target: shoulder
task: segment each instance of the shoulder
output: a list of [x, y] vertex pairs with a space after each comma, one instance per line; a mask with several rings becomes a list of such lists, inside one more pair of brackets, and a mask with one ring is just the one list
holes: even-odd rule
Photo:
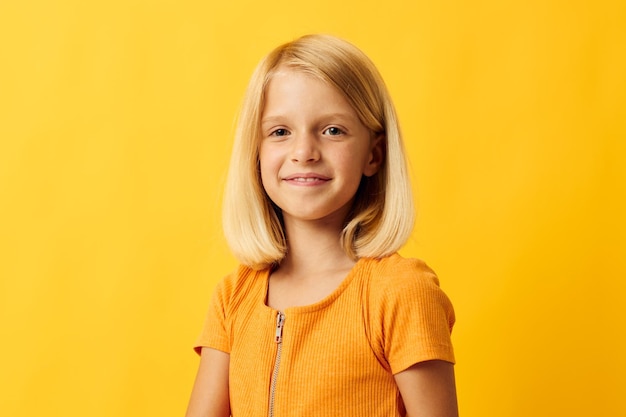
[[395, 253], [387, 257], [376, 259], [372, 258], [364, 259], [363, 265], [363, 269], [367, 276], [370, 283], [374, 289], [378, 289], [382, 291], [386, 291], [407, 289], [412, 287], [439, 288], [439, 279], [433, 270], [423, 260], [412, 258], [405, 258]]
[[439, 280], [433, 270], [421, 260], [405, 258], [397, 254], [379, 259], [369, 259], [362, 263], [366, 272], [363, 281], [366, 287], [364, 291], [364, 305], [366, 309], [363, 314], [366, 318], [374, 350], [382, 362], [388, 364], [393, 373], [401, 371], [416, 363], [428, 360], [439, 359], [454, 363], [454, 358], [450, 335], [455, 319], [454, 309], [449, 299], [439, 286]]
[[370, 308], [383, 314], [396, 313], [403, 311], [421, 311], [421, 314], [436, 312], [446, 318], [451, 328], [455, 320], [453, 307], [451, 302], [440, 286], [439, 279], [433, 270], [422, 260], [402, 257], [398, 254], [394, 254], [380, 259], [369, 259], [364, 262], [366, 274], [367, 290]]
[[245, 283], [249, 283], [251, 279], [263, 272], [263, 270], [255, 270], [247, 266], [240, 264], [237, 268], [232, 271], [228, 274], [222, 278], [218, 284], [218, 289], [219, 287], [226, 288], [235, 288], [240, 286]]
[[239, 299], [252, 291], [260, 291], [265, 284], [264, 275], [267, 275], [268, 270], [256, 270], [244, 265], [239, 265], [236, 269], [224, 277], [219, 281], [215, 290], [215, 296], [219, 299], [222, 304], [238, 303]]

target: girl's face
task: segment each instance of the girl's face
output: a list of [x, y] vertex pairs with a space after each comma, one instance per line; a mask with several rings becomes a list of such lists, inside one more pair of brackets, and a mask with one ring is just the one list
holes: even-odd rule
[[377, 172], [382, 162], [383, 155], [381, 138], [373, 136], [369, 129], [362, 124], [354, 110], [343, 95], [333, 87], [306, 73], [282, 67], [274, 74], [266, 88], [265, 105], [261, 120], [262, 137], [259, 152], [261, 178], [265, 190], [274, 203], [281, 208], [285, 222], [295, 219], [308, 221], [321, 220], [330, 220], [342, 225], [347, 215], [363, 175], [370, 176]]

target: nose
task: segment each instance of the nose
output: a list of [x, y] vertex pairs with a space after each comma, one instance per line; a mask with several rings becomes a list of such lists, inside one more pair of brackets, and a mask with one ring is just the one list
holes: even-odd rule
[[320, 157], [319, 144], [317, 139], [314, 134], [308, 133], [297, 134], [292, 141], [291, 158], [292, 162], [304, 163], [317, 161]]

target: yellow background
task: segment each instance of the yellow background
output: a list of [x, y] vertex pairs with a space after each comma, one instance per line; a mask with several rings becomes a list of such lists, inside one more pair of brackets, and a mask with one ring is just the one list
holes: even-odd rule
[[403, 125], [419, 204], [419, 218], [413, 238], [402, 254], [423, 258], [439, 273], [443, 287], [454, 302], [459, 320], [454, 332], [460, 409], [463, 416], [626, 416], [625, 391], [626, 213], [626, 7], [624, 1], [355, 1], [266, 2], [151, 0], [71, 1], [6, 1], [0, 2], [0, 416], [134, 416], [183, 415], [198, 361], [191, 349], [216, 281], [235, 266], [221, 236], [219, 206], [235, 115], [245, 84], [256, 62], [274, 46], [308, 32], [326, 32], [344, 37], [361, 47], [377, 63], [395, 99]]

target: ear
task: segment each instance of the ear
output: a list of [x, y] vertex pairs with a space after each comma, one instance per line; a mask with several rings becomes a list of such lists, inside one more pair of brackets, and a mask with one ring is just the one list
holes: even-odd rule
[[370, 177], [377, 173], [382, 165], [385, 158], [385, 138], [384, 134], [380, 134], [375, 137], [372, 140], [369, 158], [364, 167], [363, 174], [368, 177]]

